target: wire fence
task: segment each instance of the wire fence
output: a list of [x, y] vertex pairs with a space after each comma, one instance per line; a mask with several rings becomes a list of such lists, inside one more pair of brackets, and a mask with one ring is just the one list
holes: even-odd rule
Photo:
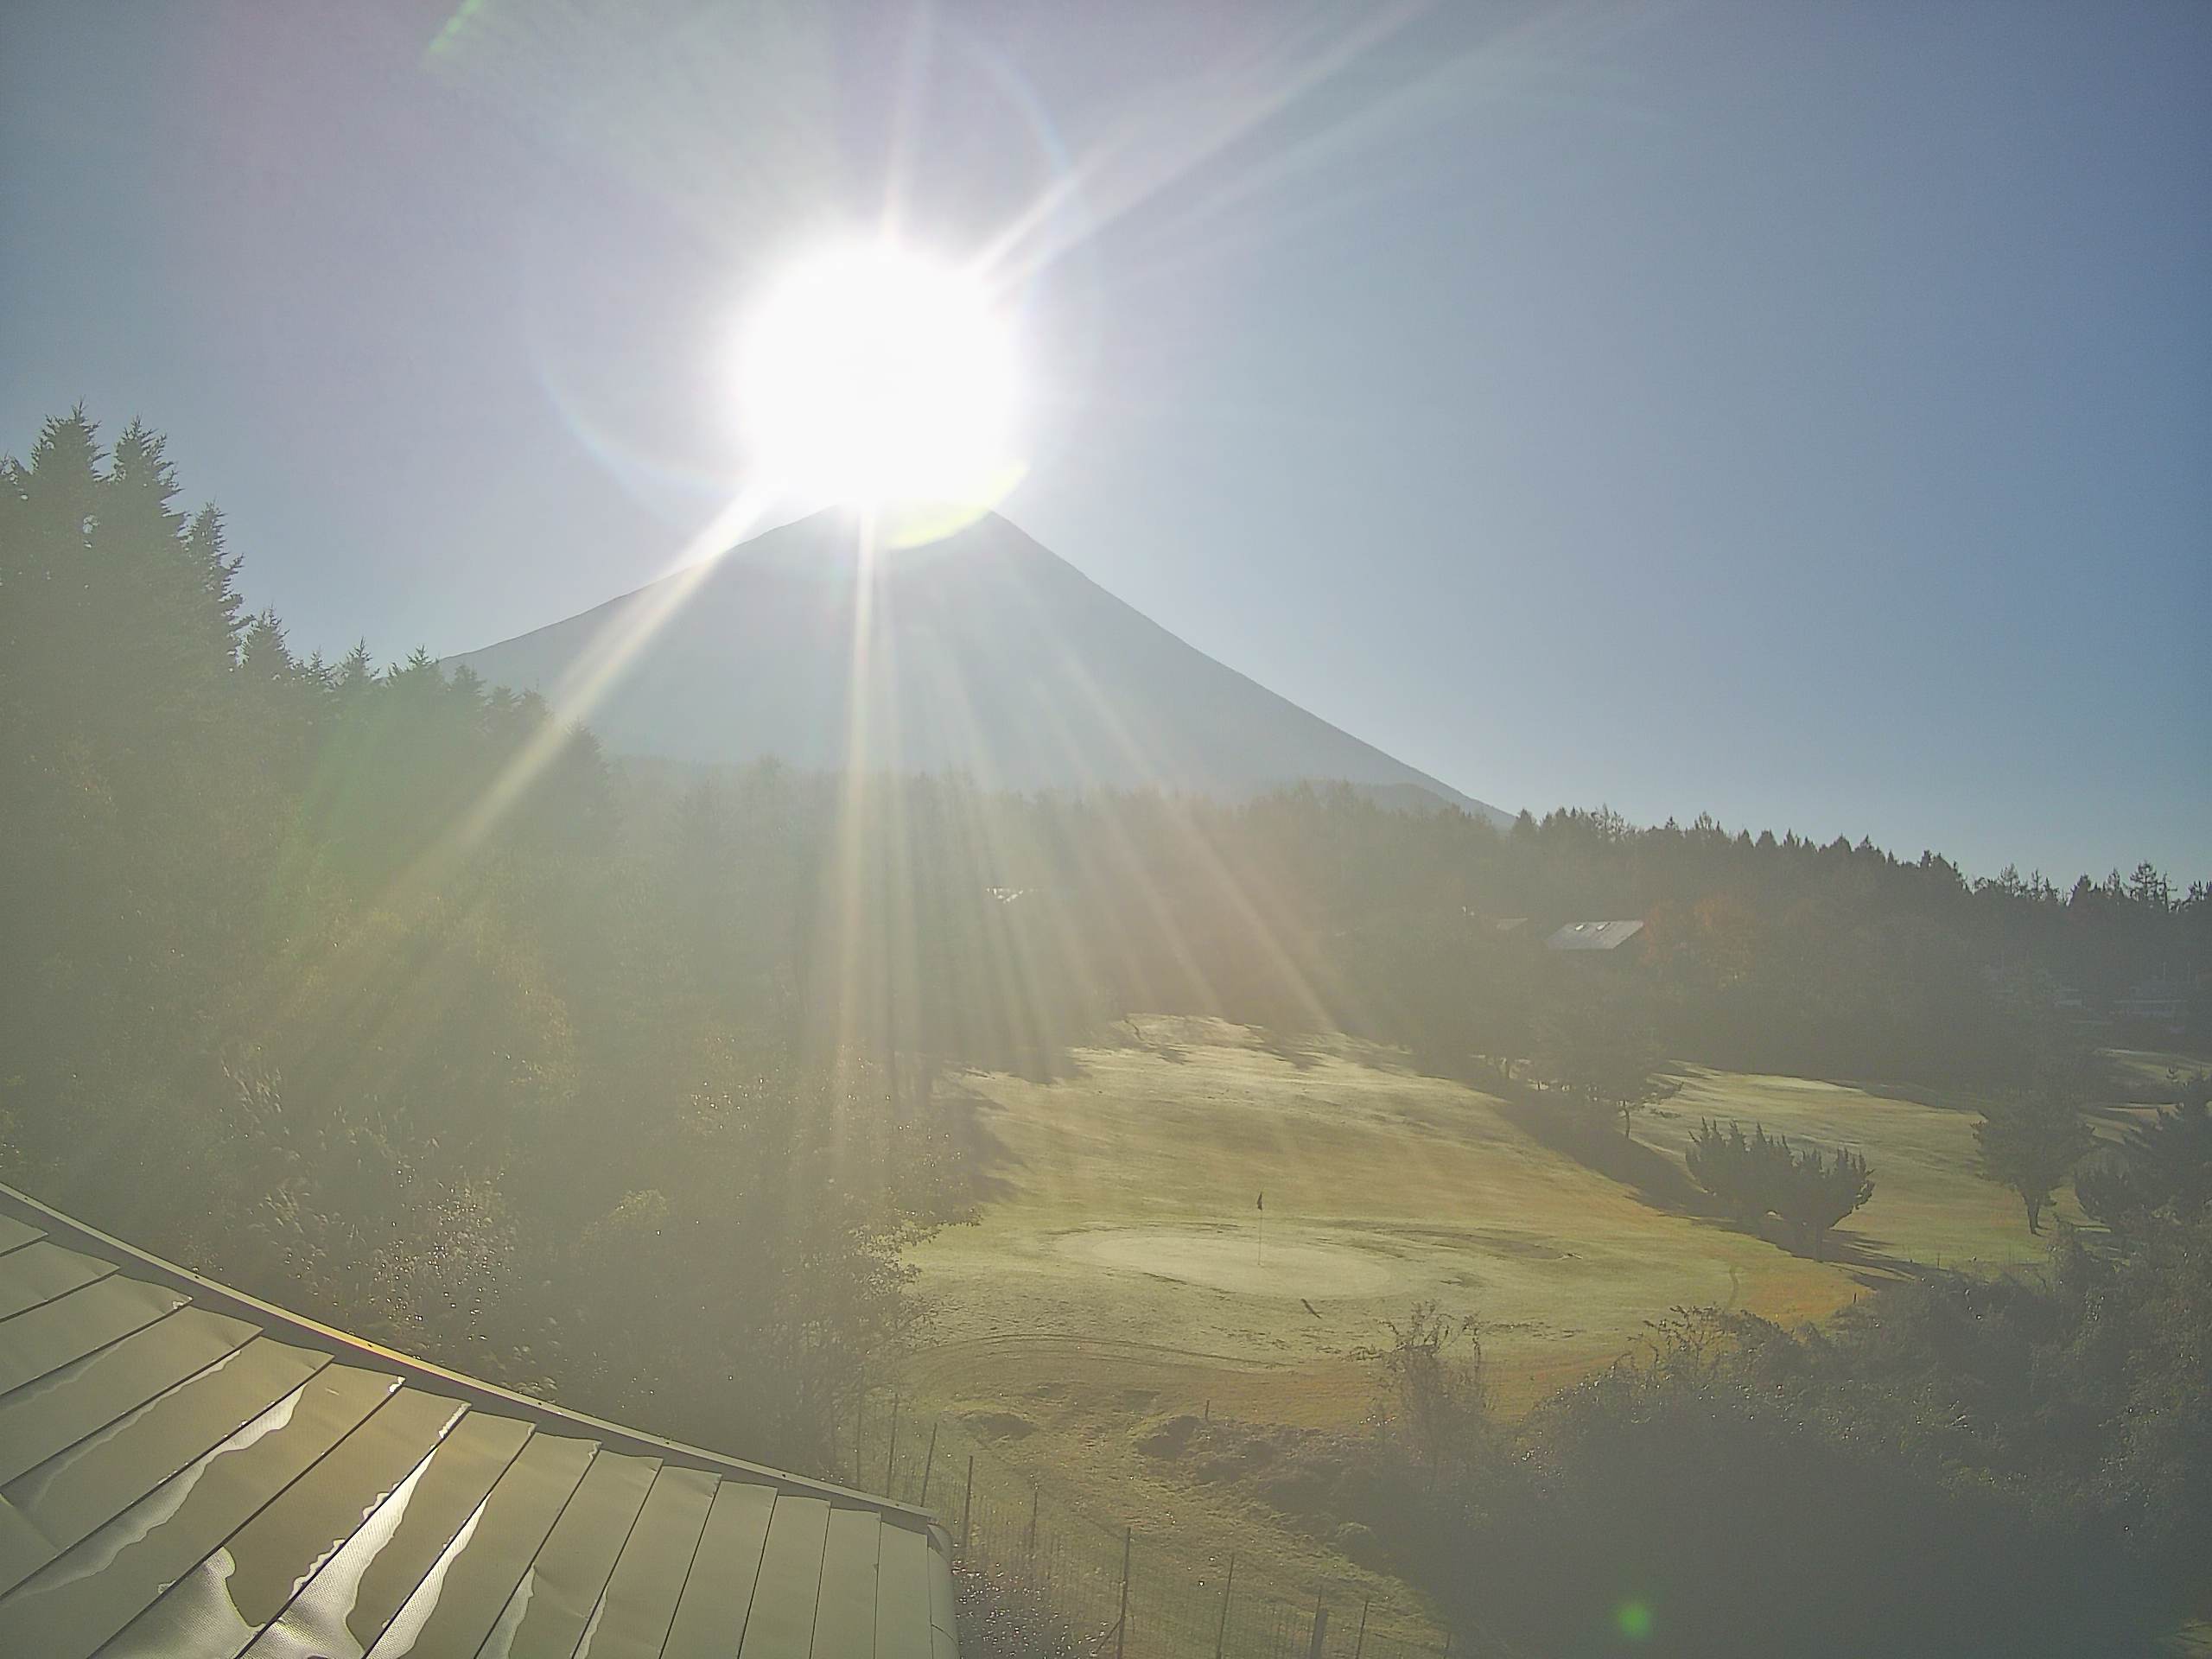
[[1450, 1636], [1408, 1637], [1407, 1625], [1427, 1630], [1427, 1620], [1376, 1599], [1351, 1580], [1319, 1579], [1301, 1592], [1232, 1555], [1219, 1557], [1131, 1524], [1116, 1532], [1078, 1510], [995, 1452], [951, 1418], [915, 1413], [894, 1397], [871, 1397], [862, 1402], [840, 1452], [841, 1471], [856, 1486], [931, 1510], [948, 1530], [958, 1567], [984, 1586], [1020, 1599], [1048, 1615], [1074, 1651], [1097, 1659], [1449, 1659]]

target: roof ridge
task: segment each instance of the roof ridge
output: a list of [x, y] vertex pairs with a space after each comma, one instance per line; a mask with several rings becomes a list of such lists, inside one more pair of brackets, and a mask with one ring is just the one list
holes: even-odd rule
[[584, 1433], [612, 1447], [800, 1495], [826, 1498], [837, 1507], [867, 1509], [911, 1529], [930, 1531], [938, 1526], [929, 1511], [887, 1497], [666, 1439], [535, 1398], [354, 1336], [193, 1272], [85, 1224], [0, 1182], [0, 1212], [37, 1225], [48, 1236], [113, 1259], [131, 1275], [149, 1278], [189, 1297], [194, 1306], [251, 1321], [273, 1334], [286, 1335], [398, 1374], [405, 1383], [454, 1396], [469, 1406], [526, 1420], [535, 1427]]

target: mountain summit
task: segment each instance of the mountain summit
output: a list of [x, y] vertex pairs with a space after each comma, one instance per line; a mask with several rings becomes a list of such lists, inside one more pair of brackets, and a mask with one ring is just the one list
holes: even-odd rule
[[701, 570], [684, 571], [565, 620], [451, 659], [494, 683], [543, 692], [558, 708], [586, 718], [612, 752], [696, 764], [732, 764], [772, 755], [801, 768], [966, 773], [986, 786], [1024, 791], [1143, 786], [1237, 798], [1300, 780], [1346, 782], [1393, 804], [1447, 804], [1503, 823], [1509, 818], [1332, 726], [1181, 641], [994, 513], [930, 546], [881, 554], [864, 573], [849, 520], [825, 512], [760, 535]]

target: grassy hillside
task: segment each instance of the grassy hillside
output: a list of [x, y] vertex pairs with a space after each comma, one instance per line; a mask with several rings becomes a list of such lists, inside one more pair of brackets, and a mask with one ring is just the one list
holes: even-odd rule
[[[1970, 1173], [1973, 1114], [1955, 1107], [1792, 1078], [1688, 1071], [1681, 1096], [1638, 1121], [1649, 1178], [1633, 1186], [1592, 1171], [1529, 1133], [1529, 1109], [1409, 1070], [1400, 1055], [1341, 1039], [1284, 1051], [1238, 1026], [1159, 1016], [1135, 1020], [1122, 1046], [1081, 1051], [1076, 1074], [1044, 1084], [998, 1075], [970, 1076], [993, 1191], [978, 1225], [951, 1230], [915, 1252], [931, 1324], [907, 1396], [1084, 1509], [1173, 1534], [1195, 1566], [1239, 1553], [1241, 1572], [1293, 1590], [1324, 1575], [1341, 1591], [1381, 1590], [1394, 1610], [1377, 1627], [1412, 1633], [1420, 1614], [1401, 1589], [1373, 1579], [1262, 1506], [1207, 1484], [1141, 1445], [1162, 1419], [1189, 1411], [1260, 1422], [1325, 1426], [1356, 1423], [1368, 1408], [1371, 1379], [1361, 1353], [1419, 1300], [1479, 1317], [1501, 1405], [1515, 1410], [1634, 1346], [1649, 1319], [1678, 1305], [1735, 1305], [1785, 1322], [1823, 1317], [1878, 1280], [1922, 1262], [1998, 1265], [2037, 1259], [2014, 1200]], [[1679, 1203], [1679, 1147], [1706, 1116], [1733, 1116], [1868, 1154], [1878, 1191], [1820, 1264], [1695, 1214]]]
[[[2026, 1232], [2020, 1203], [2010, 1192], [1974, 1176], [1975, 1109], [1942, 1097], [1874, 1092], [1846, 1084], [1785, 1077], [1742, 1075], [1687, 1067], [1681, 1094], [1643, 1115], [1636, 1127], [1638, 1138], [1679, 1158], [1702, 1119], [1737, 1120], [1828, 1147], [1847, 1147], [1866, 1154], [1875, 1179], [1875, 1197], [1837, 1233], [1830, 1253], [1865, 1266], [1900, 1269], [1916, 1264], [1993, 1268], [2040, 1261], [2041, 1242]], [[2077, 1225], [2084, 1220], [2067, 1192], [2050, 1212]]]

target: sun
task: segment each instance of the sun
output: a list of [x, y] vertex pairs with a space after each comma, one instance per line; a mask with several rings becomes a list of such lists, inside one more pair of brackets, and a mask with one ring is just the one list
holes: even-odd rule
[[831, 247], [795, 262], [768, 284], [742, 333], [736, 367], [739, 408], [753, 451], [775, 486], [793, 495], [825, 498], [859, 508], [936, 504], [988, 507], [1020, 469], [1013, 454], [1016, 373], [1014, 332], [985, 282], [969, 271], [880, 240]]

